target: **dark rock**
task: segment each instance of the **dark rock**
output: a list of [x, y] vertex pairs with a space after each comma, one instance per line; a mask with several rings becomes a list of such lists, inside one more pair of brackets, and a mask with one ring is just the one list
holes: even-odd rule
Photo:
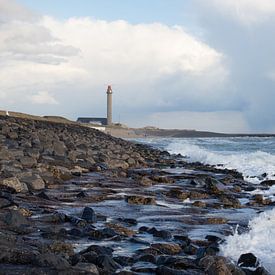
[[115, 272], [116, 270], [121, 268], [121, 265], [120, 265], [116, 262], [108, 255], [102, 255], [97, 258], [97, 265], [105, 271], [110, 272]]
[[82, 255], [89, 252], [94, 252], [98, 255], [107, 255], [111, 256], [113, 252], [113, 249], [112, 248], [96, 245], [92, 245], [90, 246], [84, 250], [80, 252], [80, 255]]
[[136, 219], [128, 218], [119, 218], [118, 220], [127, 224], [132, 225], [137, 225], [138, 223]]
[[0, 207], [1, 209], [4, 208], [8, 207], [14, 204], [10, 203], [12, 202], [4, 198], [0, 198]]
[[[172, 234], [168, 231], [164, 230], [154, 230], [156, 231], [152, 232], [153, 236], [156, 237], [164, 239], [170, 239], [172, 238]], [[148, 233], [151, 233], [149, 229]]]
[[88, 194], [86, 192], [82, 191], [75, 196], [78, 198], [83, 198], [88, 197]]
[[266, 186], [271, 186], [275, 185], [275, 180], [266, 180], [264, 181], [263, 181], [259, 184]]
[[151, 254], [144, 254], [146, 255], [142, 255], [136, 258], [135, 261], [136, 262], [149, 262], [155, 264], [156, 264], [157, 261], [156, 260], [155, 256]]
[[[14, 264], [16, 265], [21, 264], [25, 265], [26, 264], [32, 264], [38, 254], [38, 252], [29, 247], [19, 247], [21, 246], [14, 247], [10, 244], [11, 245], [4, 246], [0, 246], [0, 263]], [[0, 275], [1, 273], [1, 268], [0, 270]]]
[[238, 265], [241, 267], [254, 267], [254, 268], [258, 267], [259, 263], [258, 259], [257, 258], [254, 254], [250, 253], [245, 253], [247, 254], [242, 254], [238, 260]]
[[149, 274], [147, 273], [152, 274], [152, 273], [154, 274], [157, 267], [153, 264], [151, 263], [137, 262], [139, 263], [135, 263], [131, 268], [131, 270], [135, 272]]
[[189, 273], [188, 271], [181, 270], [178, 270], [163, 266], [161, 266], [156, 269], [156, 275], [190, 275], [193, 273]]
[[185, 235], [175, 235], [174, 238], [175, 240], [180, 241], [180, 243], [184, 245], [184, 246], [189, 245], [190, 245], [191, 241], [189, 237]]
[[93, 209], [89, 207], [85, 207], [82, 213], [81, 218], [86, 221], [92, 223], [98, 222], [97, 221], [97, 217]]
[[8, 214], [5, 216], [4, 220], [6, 224], [12, 227], [16, 227], [27, 226], [31, 223], [18, 211], [14, 210], [9, 210]]
[[134, 260], [132, 257], [124, 256], [115, 256], [117, 257], [113, 257], [114, 262], [115, 261], [122, 266], [128, 266], [133, 264]]
[[60, 256], [53, 253], [45, 253], [47, 254], [42, 254], [37, 256], [34, 263], [39, 266], [44, 267], [49, 267], [53, 268], [57, 270], [66, 270], [70, 268], [70, 265], [68, 261], [64, 258]]
[[43, 191], [39, 193], [38, 192], [37, 197], [47, 200], [50, 200], [49, 196]]
[[219, 237], [214, 235], [208, 235], [204, 238], [206, 239], [210, 242], [213, 243], [217, 243], [223, 240]]
[[[84, 274], [83, 272], [85, 272], [85, 274], [93, 275], [98, 275], [100, 274], [98, 269], [96, 265], [89, 263], [83, 263], [81, 262], [76, 265], [75, 264], [74, 270], [78, 273], [75, 273], [75, 275], [80, 274]], [[68, 275], [71, 274], [70, 272]], [[73, 271], [68, 271], [71, 272]]]

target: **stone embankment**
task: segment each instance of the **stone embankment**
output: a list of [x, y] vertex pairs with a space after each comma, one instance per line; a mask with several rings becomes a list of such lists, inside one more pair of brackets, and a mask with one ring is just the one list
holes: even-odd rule
[[[59, 123], [1, 116], [0, 122], [0, 274], [126, 274], [193, 275], [203, 274], [222, 275], [268, 274], [253, 254], [243, 254], [238, 265], [219, 255], [219, 247], [225, 236], [231, 234], [233, 226], [243, 220], [247, 209], [255, 212], [270, 206], [272, 202], [259, 195], [251, 196], [248, 192], [256, 188], [244, 181], [239, 173], [228, 170], [221, 170], [199, 164], [188, 164], [176, 156], [171, 156], [167, 153], [112, 137], [98, 131], [75, 124]], [[274, 181], [262, 184], [262, 188], [273, 185]]]

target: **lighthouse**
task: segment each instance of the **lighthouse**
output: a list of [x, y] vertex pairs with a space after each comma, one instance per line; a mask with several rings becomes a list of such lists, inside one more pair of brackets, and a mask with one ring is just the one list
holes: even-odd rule
[[107, 124], [108, 126], [112, 125], [112, 95], [113, 93], [111, 85], [108, 85], [107, 90]]

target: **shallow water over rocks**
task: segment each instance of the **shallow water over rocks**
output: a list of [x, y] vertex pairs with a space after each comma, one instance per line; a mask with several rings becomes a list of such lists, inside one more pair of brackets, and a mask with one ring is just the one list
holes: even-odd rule
[[[190, 274], [204, 274], [203, 268], [198, 264], [199, 259], [206, 255], [215, 255], [219, 253], [219, 242], [232, 233], [238, 225], [238, 230], [247, 230], [247, 223], [260, 211], [270, 206], [256, 204], [249, 193], [242, 191], [250, 184], [225, 174], [208, 171], [177, 168], [173, 169], [143, 169], [131, 171], [131, 176], [113, 178], [112, 172], [91, 173], [51, 188], [45, 191], [46, 196], [38, 196], [37, 192], [30, 196], [20, 195], [21, 206], [31, 211], [32, 231], [24, 238], [30, 242], [37, 240], [47, 243], [62, 242], [72, 245], [73, 253], [85, 254], [83, 250], [95, 246], [112, 249], [111, 257], [119, 265], [112, 271], [131, 270], [139, 274], [163, 274], [156, 271], [162, 264], [156, 264], [161, 256], [172, 257], [181, 257], [181, 261], [191, 260], [193, 264], [189, 263], [184, 268]], [[156, 176], [163, 177], [163, 184], [160, 180], [147, 187], [141, 186], [136, 176], [141, 174], [147, 177]], [[91, 222], [81, 218], [85, 206], [94, 209], [97, 221]], [[179, 258], [166, 267], [180, 270]], [[148, 260], [138, 260], [141, 256], [145, 257], [152, 254], [156, 262], [152, 262]], [[243, 190], [236, 192], [234, 188], [236, 184]], [[216, 241], [212, 242], [207, 239], [211, 235]], [[129, 196], [134, 199], [130, 203], [126, 201]], [[182, 199], [182, 192], [186, 193], [187, 198]], [[204, 204], [194, 204], [199, 201]], [[222, 185], [221, 191], [217, 188]], [[240, 203], [235, 205], [237, 199]], [[204, 252], [200, 255], [202, 248]]]

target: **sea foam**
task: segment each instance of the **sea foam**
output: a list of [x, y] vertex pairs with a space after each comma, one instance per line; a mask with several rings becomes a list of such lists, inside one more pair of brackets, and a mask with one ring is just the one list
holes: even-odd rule
[[248, 253], [252, 253], [260, 259], [262, 265], [273, 275], [275, 275], [275, 235], [275, 209], [264, 212], [250, 221], [249, 226], [249, 231], [240, 235], [236, 233], [232, 236], [228, 236], [224, 244], [221, 245], [220, 249], [223, 256], [232, 258], [233, 260], [237, 261], [241, 254]]
[[[243, 174], [246, 180], [254, 183], [258, 183], [264, 179], [275, 179], [275, 155], [259, 150], [252, 152], [238, 151], [237, 149], [234, 151], [221, 151], [210, 150], [201, 146], [192, 143], [192, 142], [185, 139], [180, 139], [178, 140], [174, 140], [167, 146], [167, 150], [171, 153], [181, 153], [182, 155], [187, 157], [188, 161], [193, 162], [200, 162], [204, 164], [214, 165], [216, 166], [221, 165], [225, 168], [237, 170]], [[261, 176], [266, 173], [265, 177]], [[215, 141], [213, 138], [213, 144]]]

